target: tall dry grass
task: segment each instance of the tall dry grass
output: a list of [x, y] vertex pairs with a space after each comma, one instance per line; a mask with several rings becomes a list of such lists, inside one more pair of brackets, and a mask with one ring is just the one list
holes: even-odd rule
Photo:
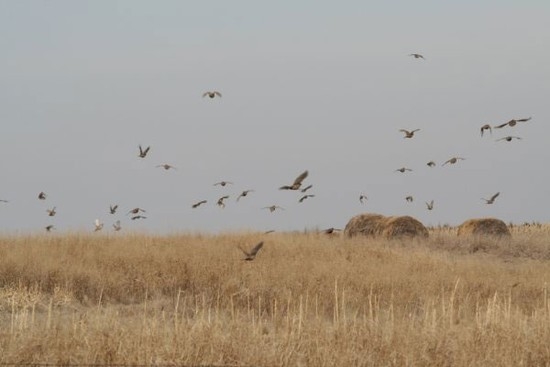
[[[184, 234], [170, 236], [80, 234], [0, 237], [0, 363], [129, 364], [305, 365], [326, 366], [361, 365], [384, 366], [423, 365], [448, 366], [533, 366], [550, 365], [550, 311], [548, 289], [550, 277], [550, 232], [547, 227], [533, 228], [513, 228], [513, 239], [458, 238], [454, 229], [434, 230], [428, 239], [394, 241], [368, 238], [349, 238], [312, 233], [288, 234], [231, 233], [216, 235]], [[260, 240], [266, 242], [255, 261], [245, 262], [237, 245], [252, 246]]]

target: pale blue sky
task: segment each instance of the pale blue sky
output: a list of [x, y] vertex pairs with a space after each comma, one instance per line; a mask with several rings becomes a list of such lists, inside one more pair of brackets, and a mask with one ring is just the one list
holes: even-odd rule
[[[91, 230], [96, 217], [108, 225], [120, 218], [125, 229], [156, 231], [295, 230], [344, 226], [351, 216], [363, 212], [415, 216], [426, 224], [458, 224], [471, 217], [495, 216], [507, 221], [549, 221], [550, 193], [547, 168], [550, 79], [550, 3], [541, 1], [392, 1], [302, 1], [298, 2], [222, 1], [0, 1], [0, 155], [0, 198], [11, 201], [0, 205], [0, 230], [6, 232], [36, 230], [53, 223], [58, 230]], [[303, 185], [312, 184], [314, 197], [298, 204], [300, 193], [277, 190], [307, 168], [310, 174]], [[530, 116], [534, 119], [480, 138], [479, 126]], [[131, 222], [123, 213], [136, 206], [147, 209], [148, 220]], [[216, 89], [224, 95], [221, 99], [202, 99], [203, 91]], [[137, 157], [139, 143], [152, 148], [144, 161]], [[400, 129], [421, 129], [413, 139], [403, 139]], [[223, 211], [214, 204], [225, 193], [232, 195]], [[440, 166], [453, 155], [467, 158], [453, 166]], [[178, 166], [178, 171], [165, 171], [154, 166], [165, 162]], [[494, 205], [485, 205], [481, 199], [501, 191]], [[524, 139], [507, 143], [494, 140], [509, 134]], [[236, 196], [244, 189], [257, 190], [236, 204]], [[287, 209], [273, 213], [259, 208], [275, 204]], [[223, 188], [211, 186], [222, 178], [236, 184]], [[120, 204], [121, 214], [108, 215], [109, 204]], [[393, 172], [404, 165], [415, 170], [407, 175]], [[208, 204], [191, 210], [192, 203], [206, 198]], [[59, 213], [51, 219], [45, 211], [55, 205]], [[427, 211], [424, 202], [435, 199], [434, 211]], [[358, 202], [360, 192], [370, 197], [364, 206]], [[49, 194], [46, 202], [36, 199], [40, 190]], [[413, 52], [423, 53], [425, 61], [407, 56]], [[433, 170], [425, 165], [429, 159], [439, 163]], [[403, 198], [410, 194], [416, 198], [410, 205]]]

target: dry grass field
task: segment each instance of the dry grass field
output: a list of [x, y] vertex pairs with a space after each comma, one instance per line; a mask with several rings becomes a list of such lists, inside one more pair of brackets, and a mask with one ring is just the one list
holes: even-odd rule
[[[268, 233], [182, 234], [163, 236], [88, 233], [0, 236], [0, 364], [17, 363], [90, 364], [300, 366], [550, 366], [550, 227], [513, 227], [511, 239], [457, 237], [454, 229], [431, 229], [429, 239], [407, 240], [387, 240], [312, 233]], [[244, 261], [238, 244], [248, 249], [261, 240], [266, 242], [254, 261]]]

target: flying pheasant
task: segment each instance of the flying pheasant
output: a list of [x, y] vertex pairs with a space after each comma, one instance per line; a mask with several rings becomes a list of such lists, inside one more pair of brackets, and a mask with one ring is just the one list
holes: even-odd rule
[[96, 219], [94, 223], [95, 229], [94, 227], [94, 231], [99, 231], [103, 228], [104, 224], [98, 219]]
[[112, 225], [115, 231], [120, 231], [122, 229], [120, 220], [118, 220]]
[[500, 192], [497, 192], [497, 193], [493, 195], [490, 199], [481, 198], [482, 201], [483, 199], [486, 203], [487, 204], [493, 204], [495, 200], [500, 194]]
[[43, 200], [45, 200], [47, 195], [43, 192], [40, 192], [38, 196], [38, 199]]
[[299, 199], [299, 201], [300, 203], [307, 199], [307, 198], [314, 197], [316, 196], [313, 194], [307, 194], [303, 196]]
[[407, 171], [411, 171], [413, 170], [405, 167], [401, 167], [403, 168], [396, 169], [395, 172], [399, 172], [403, 173]]
[[203, 204], [207, 203], [207, 200], [202, 200], [192, 205], [192, 208], [196, 208]]
[[233, 182], [225, 181], [221, 181], [214, 184], [214, 186], [215, 186], [219, 185], [223, 187], [229, 184], [233, 184]]
[[297, 190], [299, 189], [301, 185], [303, 180], [308, 176], [308, 171], [306, 170], [297, 177], [296, 178], [293, 183], [292, 185], [288, 185], [282, 186], [278, 189], [282, 190]]
[[481, 136], [483, 136], [485, 130], [489, 130], [492, 135], [492, 129], [490, 125], [488, 124], [484, 124], [486, 125], [483, 125], [480, 129]]
[[313, 187], [313, 185], [309, 184], [311, 185], [309, 185], [304, 188], [300, 190], [303, 194], [304, 193]]
[[413, 53], [408, 55], [411, 56], [415, 58], [416, 59], [425, 59], [423, 55], [417, 53]]
[[522, 139], [521, 137], [511, 136], [507, 136], [502, 138], [496, 140], [496, 141], [500, 141], [504, 140], [508, 142], [512, 141], [514, 139], [520, 140]]
[[110, 206], [109, 210], [110, 214], [115, 214], [117, 209], [118, 209], [118, 205], [110, 205]]
[[368, 198], [365, 194], [360, 194], [359, 199], [360, 203], [362, 204], [369, 199]]
[[217, 91], [206, 91], [202, 96], [203, 98], [207, 96], [212, 99], [216, 97], [216, 96], [221, 97], [222, 97], [221, 93]]
[[252, 190], [248, 189], [250, 190], [245, 190], [237, 197], [236, 201], [240, 201], [238, 200], [242, 197], [246, 197], [250, 192], [254, 192], [254, 190]]
[[48, 209], [46, 210], [48, 214], [48, 216], [55, 216], [56, 214], [56, 207], [51, 208], [53, 209]]
[[436, 166], [436, 163], [433, 161], [429, 161], [427, 164], [427, 166], [432, 167]]
[[526, 122], [532, 119], [530, 118], [532, 117], [527, 117], [529, 118], [513, 119], [500, 125], [494, 126], [496, 128], [502, 128], [506, 126], [514, 127], [518, 122]]
[[407, 196], [406, 195], [405, 200], [408, 202], [413, 202], [414, 200], [413, 196], [409, 196], [411, 195]]
[[217, 205], [221, 207], [221, 208], [225, 208], [225, 205], [224, 200], [230, 197], [228, 196], [230, 195], [227, 195], [220, 197], [217, 202]]
[[262, 247], [263, 245], [263, 240], [256, 245], [249, 251], [244, 250], [243, 248], [239, 246], [239, 249], [245, 254], [245, 258], [243, 260], [247, 261], [251, 261], [254, 260], [257, 254]]
[[137, 207], [133, 209], [128, 212], [127, 215], [130, 214], [137, 214], [141, 212], [145, 212], [147, 211], [138, 207]]
[[268, 209], [271, 211], [269, 212], [273, 212], [277, 209], [285, 210], [284, 208], [276, 205], [272, 205], [270, 206], [264, 207], [261, 209]]
[[447, 164], [455, 164], [460, 160], [465, 160], [465, 158], [457, 157], [453, 157], [451, 158], [441, 165], [443, 166]]
[[434, 205], [434, 200], [430, 200], [432, 201], [428, 203], [427, 201], [426, 203], [427, 209], [431, 211], [432, 209], [433, 211]]
[[141, 145], [139, 145], [139, 152], [138, 156], [141, 158], [145, 158], [148, 153], [150, 149], [150, 146], [149, 146], [144, 150], [143, 150]]
[[419, 131], [421, 129], [417, 129], [410, 131], [404, 129], [400, 129], [399, 131], [404, 133], [405, 134], [404, 138], [413, 138], [415, 132]]
[[173, 170], [177, 169], [176, 167], [169, 164], [161, 164], [156, 166], [157, 167], [161, 167], [165, 169], [166, 170], [175, 169]]

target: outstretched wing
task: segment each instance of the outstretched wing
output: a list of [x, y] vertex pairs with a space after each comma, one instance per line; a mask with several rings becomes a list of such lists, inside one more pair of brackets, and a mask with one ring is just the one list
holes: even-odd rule
[[261, 241], [251, 250], [249, 255], [251, 256], [255, 256], [262, 247], [264, 243], [265, 242]]
[[295, 185], [299, 185], [308, 175], [308, 171], [306, 170], [296, 178], [293, 184]]
[[490, 200], [490, 201], [494, 201], [500, 194], [500, 192], [498, 192], [492, 196]]
[[508, 122], [504, 123], [500, 125], [494, 126], [494, 128], [502, 128], [508, 125]]

